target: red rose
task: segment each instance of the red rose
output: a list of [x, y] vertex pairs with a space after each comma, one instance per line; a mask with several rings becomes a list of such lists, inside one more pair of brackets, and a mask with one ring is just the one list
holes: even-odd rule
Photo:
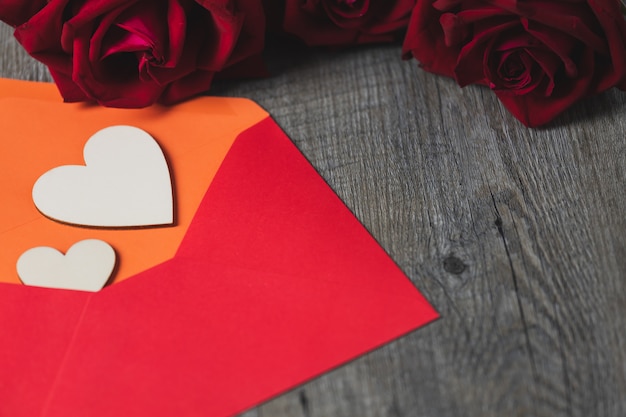
[[308, 45], [345, 45], [378, 42], [389, 42], [394, 40], [399, 32], [406, 28], [412, 10], [415, 4], [415, 0], [286, 0], [283, 23], [283, 30], [300, 38]]
[[264, 30], [264, 18], [260, 0], [76, 0], [25, 1], [19, 0], [4, 0], [0, 6], [0, 19], [17, 26], [15, 36], [31, 55], [47, 65], [65, 101], [93, 100], [103, 105], [118, 107], [143, 107], [156, 102], [171, 104], [208, 90], [216, 72], [231, 68], [258, 72], [259, 55], [263, 48]]
[[403, 49], [405, 59], [414, 56], [425, 70], [455, 78], [461, 86], [477, 83], [489, 86], [513, 115], [530, 127], [545, 124], [581, 98], [601, 92], [626, 81], [626, 24], [620, 10], [619, 0], [554, 0], [550, 1], [528, 0], [523, 1], [505, 0], [418, 0], [410, 21]]

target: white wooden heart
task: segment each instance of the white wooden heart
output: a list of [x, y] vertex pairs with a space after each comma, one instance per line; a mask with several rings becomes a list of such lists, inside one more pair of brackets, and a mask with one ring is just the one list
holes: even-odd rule
[[42, 175], [35, 183], [32, 192], [33, 201], [40, 212], [52, 219], [71, 224], [102, 227], [123, 227], [164, 225], [173, 223], [173, 204], [172, 185], [168, 166], [162, 151], [157, 143], [147, 132], [133, 126], [111, 126], [97, 132], [87, 142], [83, 151], [85, 166], [69, 165], [54, 168]]
[[110, 277], [116, 264], [116, 254], [112, 247], [106, 242], [96, 239], [88, 239], [75, 243], [64, 255], [56, 249], [49, 247], [36, 247], [28, 250], [21, 255], [17, 262], [17, 273], [24, 284], [32, 286], [63, 289], [88, 291], [95, 292], [101, 290]]

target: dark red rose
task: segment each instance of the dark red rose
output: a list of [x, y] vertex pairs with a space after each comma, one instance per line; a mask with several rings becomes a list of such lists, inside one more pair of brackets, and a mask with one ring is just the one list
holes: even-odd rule
[[528, 0], [418, 0], [412, 15], [403, 48], [405, 58], [415, 57], [426, 70], [455, 78], [460, 85], [481, 84], [489, 86], [513, 115], [528, 126], [538, 126], [546, 123], [580, 99], [626, 83], [626, 24], [620, 10], [619, 0], [554, 0], [550, 1]]
[[411, 12], [415, 4], [415, 0], [286, 0], [284, 8], [283, 30], [300, 38], [308, 45], [345, 45], [380, 42], [390, 42], [397, 38], [398, 33], [405, 29], [408, 23]]
[[20, 0], [4, 0], [0, 6], [0, 19], [16, 26], [15, 36], [31, 55], [47, 65], [65, 101], [93, 100], [105, 106], [124, 107], [142, 107], [158, 102], [165, 104], [175, 103], [207, 90], [217, 72], [235, 68], [240, 75], [243, 68], [250, 76], [264, 71], [259, 65], [259, 55], [263, 48], [265, 23], [260, 0], [59, 0], [29, 2]]

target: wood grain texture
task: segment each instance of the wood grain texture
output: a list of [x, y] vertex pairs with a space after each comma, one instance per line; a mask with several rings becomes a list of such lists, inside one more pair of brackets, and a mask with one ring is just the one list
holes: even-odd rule
[[[626, 95], [615, 90], [575, 106], [546, 129], [528, 130], [507, 113], [487, 88], [458, 88], [453, 81], [422, 72], [414, 62], [402, 62], [398, 45], [349, 49], [341, 52], [305, 51], [276, 45], [267, 58], [274, 75], [268, 79], [217, 84], [212, 94], [249, 97], [268, 110], [325, 179], [444, 317], [432, 324], [243, 414], [247, 417], [404, 417], [473, 416], [496, 417], [621, 417], [626, 415], [626, 122]], [[11, 38], [11, 29], [0, 25], [0, 77], [50, 81], [45, 68], [28, 58]]]

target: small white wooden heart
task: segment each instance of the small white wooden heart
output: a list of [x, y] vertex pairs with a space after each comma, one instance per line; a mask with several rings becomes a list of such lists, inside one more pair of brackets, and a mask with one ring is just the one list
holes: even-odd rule
[[38, 210], [48, 217], [62, 222], [79, 225], [103, 227], [123, 227], [164, 225], [173, 223], [173, 200], [171, 179], [167, 163], [162, 151], [157, 143], [147, 132], [133, 126], [111, 126], [97, 132], [86, 142], [83, 153], [86, 166], [71, 165], [56, 167], [42, 175], [35, 183], [32, 192], [33, 200]]
[[21, 255], [17, 262], [17, 273], [24, 284], [32, 286], [63, 289], [78, 290], [95, 292], [101, 290], [110, 277], [116, 264], [116, 254], [112, 247], [106, 242], [96, 239], [89, 239], [76, 242], [64, 255], [56, 249], [49, 247], [36, 247], [28, 250]]

